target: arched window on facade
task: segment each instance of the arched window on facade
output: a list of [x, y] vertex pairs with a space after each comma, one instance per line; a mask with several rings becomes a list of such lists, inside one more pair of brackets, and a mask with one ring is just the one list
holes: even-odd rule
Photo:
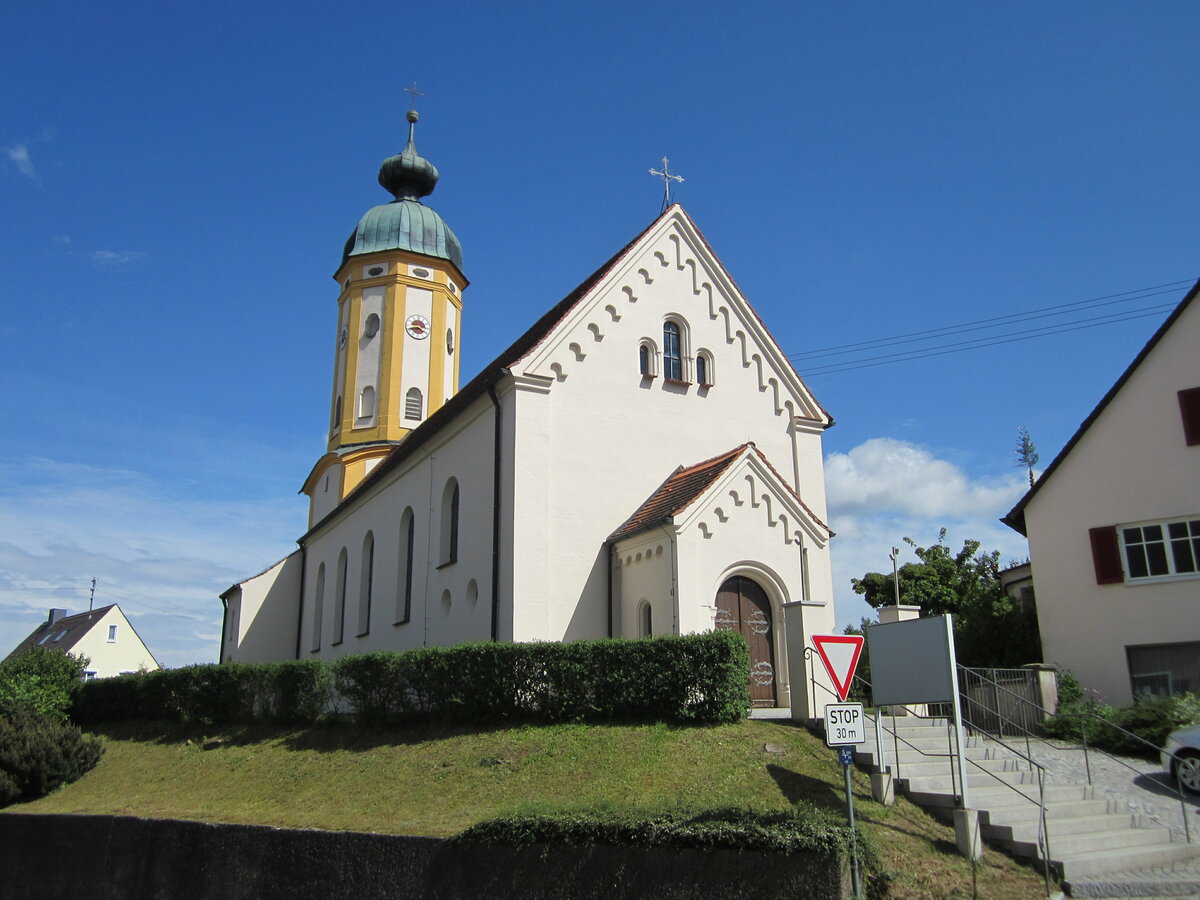
[[347, 575], [347, 564], [348, 560], [346, 548], [342, 548], [338, 559], [335, 585], [334, 630], [333, 644], [340, 644], [344, 638], [345, 610]]
[[373, 587], [374, 540], [372, 532], [368, 532], [363, 541], [360, 581], [360, 590], [357, 635], [361, 637], [369, 633]]
[[460, 493], [458, 482], [452, 477], [446, 484], [443, 493], [440, 528], [441, 544], [441, 565], [447, 565], [457, 560], [459, 529], [459, 515]]
[[415, 520], [412, 508], [406, 508], [401, 517], [399, 545], [397, 594], [396, 601], [395, 624], [407, 623], [410, 619], [413, 584], [413, 557], [415, 538]]
[[641, 637], [653, 637], [652, 606], [648, 601], [643, 601], [639, 611], [639, 629]]
[[339, 395], [335, 400], [331, 430], [336, 431], [340, 426], [342, 410], [342, 397]]
[[672, 381], [683, 381], [683, 360], [681, 330], [679, 323], [669, 319], [663, 326], [663, 375], [665, 379]]
[[404, 418], [408, 420], [420, 421], [423, 416], [423, 395], [419, 388], [413, 387], [406, 392]]
[[362, 388], [359, 398], [358, 418], [367, 418], [372, 417], [375, 413], [375, 399], [376, 395], [374, 386], [369, 385]]
[[695, 361], [696, 383], [704, 388], [713, 385], [713, 366], [712, 359], [708, 351], [702, 350], [696, 353]]
[[644, 376], [651, 376], [653, 373], [651, 367], [650, 348], [644, 343], [639, 346], [639, 364], [640, 374]]
[[321, 563], [318, 569], [316, 581], [310, 649], [315, 652], [320, 650], [322, 637], [324, 596], [325, 592], [325, 564]]

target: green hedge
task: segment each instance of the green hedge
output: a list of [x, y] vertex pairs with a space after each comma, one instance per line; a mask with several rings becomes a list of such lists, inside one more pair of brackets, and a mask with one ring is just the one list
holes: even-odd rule
[[[1060, 706], [1059, 713], [1041, 723], [1043, 732], [1052, 738], [1080, 742], [1086, 737], [1087, 744], [1112, 753], [1157, 759], [1156, 748], [1161, 748], [1170, 732], [1200, 720], [1200, 698], [1192, 693], [1168, 697], [1144, 697], [1131, 706], [1116, 708], [1109, 705], [1079, 700]], [[1138, 740], [1124, 732], [1130, 732], [1143, 740]]]
[[226, 663], [218, 665], [200, 665], [92, 680], [76, 686], [70, 717], [78, 723], [89, 724], [137, 719], [167, 719], [188, 722], [221, 723], [268, 721], [284, 724], [314, 724], [328, 712], [333, 696], [333, 676], [329, 666], [315, 659], [257, 664]]
[[92, 681], [77, 687], [71, 716], [79, 723], [93, 723], [137, 719], [172, 719], [210, 723], [270, 721], [297, 724], [315, 723], [332, 708], [351, 713], [364, 724], [419, 720], [453, 722], [658, 720], [701, 723], [737, 721], [750, 707], [747, 685], [748, 652], [742, 635], [720, 630], [708, 634], [633, 640], [608, 640], [561, 643], [476, 643], [403, 652], [375, 652], [346, 656], [329, 663], [313, 660], [277, 663], [203, 665]]
[[[851, 830], [839, 811], [821, 809], [803, 802], [785, 811], [728, 808], [697, 812], [664, 812], [639, 818], [632, 814], [623, 817], [586, 811], [536, 815], [512, 815], [490, 819], [472, 826], [454, 836], [454, 841], [523, 847], [537, 844], [579, 846], [601, 845], [679, 849], [754, 851], [775, 854], [809, 852], [847, 859], [851, 852]], [[856, 827], [855, 839], [867, 898], [882, 898], [888, 895], [889, 882], [873, 840]]]

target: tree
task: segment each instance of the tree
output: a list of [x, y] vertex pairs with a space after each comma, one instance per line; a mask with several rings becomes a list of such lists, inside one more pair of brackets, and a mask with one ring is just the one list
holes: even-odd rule
[[1030, 487], [1032, 488], [1035, 480], [1033, 469], [1041, 459], [1026, 427], [1021, 425], [1018, 429], [1018, 441], [1015, 449], [1016, 457], [1016, 468], [1027, 468]]
[[0, 716], [10, 716], [18, 708], [60, 720], [65, 720], [71, 701], [72, 690], [82, 679], [82, 672], [91, 663], [87, 657], [70, 655], [59, 650], [35, 646], [0, 663]]
[[[924, 548], [908, 537], [903, 538], [918, 558], [918, 562], [908, 563], [898, 569], [901, 603], [921, 606], [921, 616], [954, 615], [956, 655], [961, 664], [981, 667], [1011, 667], [1041, 660], [1041, 651], [1035, 613], [1024, 611], [1004, 593], [999, 581], [1000, 555], [998, 551], [980, 553], [980, 541], [967, 540], [956, 554], [945, 543], [947, 531], [942, 528], [936, 544]], [[853, 589], [875, 608], [891, 604], [894, 598], [893, 575], [889, 573], [869, 572], [861, 578], [851, 580]]]

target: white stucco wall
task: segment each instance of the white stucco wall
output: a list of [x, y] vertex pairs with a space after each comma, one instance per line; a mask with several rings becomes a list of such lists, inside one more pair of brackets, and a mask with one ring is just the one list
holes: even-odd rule
[[[160, 667], [119, 608], [114, 605], [71, 649], [72, 655], [89, 657], [90, 661], [87, 671], [100, 678], [109, 677], [128, 672], [151, 671]], [[116, 629], [114, 640], [108, 638], [110, 630], [114, 625]]]
[[[690, 466], [752, 440], [775, 465], [783, 478], [804, 483], [804, 499], [819, 517], [826, 519], [820, 428], [814, 423], [795, 428], [796, 416], [824, 416], [806, 394], [796, 397], [773, 344], [686, 228], [668, 218], [612, 272], [593, 301], [579, 306], [551, 338], [513, 369], [545, 393], [530, 388], [519, 395], [520, 427], [516, 492], [526, 506], [515, 525], [517, 548], [543, 548], [538, 556], [516, 551], [520, 638], [555, 640], [603, 636], [607, 627], [607, 564], [604, 541], [679, 466]], [[638, 345], [647, 337], [661, 350], [666, 317], [685, 323], [684, 378], [693, 370], [689, 352], [703, 347], [714, 356], [714, 385], [709, 388], [642, 378], [638, 366]], [[813, 582], [816, 599], [832, 604], [831, 585], [822, 573]], [[828, 573], [828, 550], [810, 552], [814, 572]], [[708, 584], [688, 588], [704, 594], [704, 602], [712, 603]]]
[[[346, 512], [307, 537], [300, 657], [335, 658], [344, 654], [383, 649], [399, 650], [490, 638], [491, 613], [492, 458], [493, 412], [491, 402], [484, 396], [419, 453], [415, 454], [366, 496], [351, 500]], [[457, 479], [460, 490], [458, 558], [444, 566], [439, 554], [443, 491], [449, 478]], [[409, 622], [397, 624], [404, 575], [401, 565], [401, 521], [406, 509], [411, 509], [415, 520], [412, 602]], [[369, 629], [359, 635], [359, 613], [363, 587], [363, 544], [368, 531], [373, 535], [375, 545]], [[338, 559], [343, 547], [348, 554], [343, 639], [335, 643], [334, 617]], [[313, 652], [313, 613], [320, 565], [326, 568], [320, 649]]]
[[298, 549], [265, 571], [235, 586], [225, 596], [225, 642], [219, 658], [223, 661], [265, 661], [291, 658], [295, 654], [298, 607], [302, 570], [302, 554]]
[[1132, 697], [1125, 647], [1135, 645], [1200, 641], [1200, 578], [1186, 577], [1152, 583], [1097, 584], [1089, 538], [1089, 528], [1171, 518], [1200, 516], [1200, 447], [1186, 447], [1176, 392], [1200, 384], [1200, 304], [1193, 301], [1033, 497], [1025, 510], [1040, 627], [1046, 660], [1073, 670], [1084, 686], [1099, 689], [1110, 702], [1127, 703]]

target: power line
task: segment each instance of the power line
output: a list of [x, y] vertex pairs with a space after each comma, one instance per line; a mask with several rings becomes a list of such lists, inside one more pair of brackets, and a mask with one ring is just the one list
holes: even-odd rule
[[1121, 314], [1080, 321], [1075, 323], [1064, 323], [1060, 326], [1039, 328], [1026, 331], [946, 345], [942, 345], [890, 355], [868, 361], [849, 361], [799, 373], [805, 377], [832, 374], [961, 352], [1058, 334], [1089, 329], [1155, 315], [1174, 308], [1176, 304], [1166, 304], [1144, 311]]
[[[1180, 286], [1192, 284], [1191, 280], [1182, 280], [1117, 293], [1010, 314], [864, 341], [826, 347], [789, 355], [789, 359], [796, 361], [867, 351], [879, 346], [927, 341], [973, 331], [980, 331], [1025, 321], [1064, 315], [1087, 308], [1096, 308], [1148, 299], [1165, 294], [1173, 294]], [[1068, 325], [1091, 320], [1078, 319]], [[935, 345], [931, 350], [950, 345]]]

